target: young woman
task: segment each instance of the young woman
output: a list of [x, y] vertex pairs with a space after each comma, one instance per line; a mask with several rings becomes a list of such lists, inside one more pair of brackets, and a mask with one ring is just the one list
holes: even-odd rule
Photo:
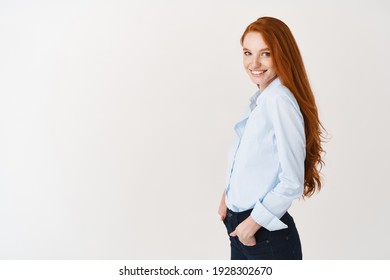
[[321, 157], [322, 151], [322, 126], [319, 120], [315, 101], [297, 44], [288, 26], [276, 18], [263, 17], [248, 25], [241, 38], [244, 67], [252, 82], [257, 85], [258, 91], [249, 99], [250, 103], [246, 113], [235, 126], [236, 137], [230, 151], [226, 188], [223, 193], [218, 212], [226, 227], [230, 238], [231, 252], [231, 259], [302, 259], [300, 238], [292, 217], [287, 212], [293, 201], [301, 196], [308, 197], [321, 188], [319, 170], [323, 163]]

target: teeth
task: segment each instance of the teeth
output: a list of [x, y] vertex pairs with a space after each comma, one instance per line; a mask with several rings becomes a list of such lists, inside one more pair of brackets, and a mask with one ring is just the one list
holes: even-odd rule
[[264, 73], [266, 70], [258, 71], [256, 71], [252, 70], [251, 72], [256, 75]]

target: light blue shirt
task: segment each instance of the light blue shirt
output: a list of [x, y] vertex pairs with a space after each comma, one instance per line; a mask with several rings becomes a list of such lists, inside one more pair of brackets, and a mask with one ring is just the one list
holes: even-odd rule
[[289, 227], [279, 219], [286, 213], [294, 200], [303, 194], [304, 182], [304, 167], [306, 142], [303, 118], [296, 100], [292, 93], [281, 82], [277, 77], [261, 93], [257, 91], [250, 99], [250, 105], [243, 117], [234, 127], [236, 136], [229, 152], [226, 193], [226, 203], [228, 208], [236, 212], [252, 209], [251, 216], [261, 226], [271, 231]]

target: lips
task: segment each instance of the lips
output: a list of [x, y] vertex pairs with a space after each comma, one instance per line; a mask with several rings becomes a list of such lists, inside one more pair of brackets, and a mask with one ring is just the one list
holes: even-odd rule
[[250, 70], [253, 75], [260, 75], [266, 72], [268, 69], [264, 70]]

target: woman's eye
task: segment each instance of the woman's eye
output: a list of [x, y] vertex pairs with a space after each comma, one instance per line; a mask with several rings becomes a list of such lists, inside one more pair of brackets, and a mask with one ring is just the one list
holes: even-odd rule
[[261, 55], [264, 57], [270, 57], [271, 56], [270, 52], [263, 52]]
[[251, 53], [247, 51], [246, 52], [245, 50], [244, 55], [247, 56], [251, 55]]

